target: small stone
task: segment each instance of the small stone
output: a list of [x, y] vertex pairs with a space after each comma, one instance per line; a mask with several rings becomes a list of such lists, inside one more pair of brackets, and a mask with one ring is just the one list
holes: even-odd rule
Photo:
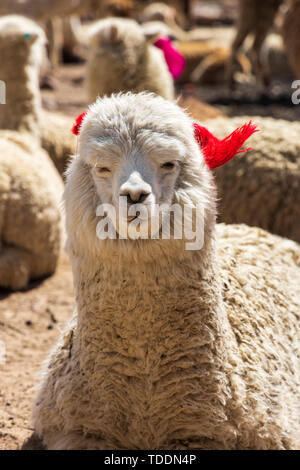
[[28, 320], [25, 322], [26, 326], [32, 326], [33, 325], [31, 320]]

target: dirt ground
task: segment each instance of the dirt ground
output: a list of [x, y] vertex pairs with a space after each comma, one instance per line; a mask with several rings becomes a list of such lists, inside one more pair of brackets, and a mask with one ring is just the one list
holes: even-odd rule
[[22, 292], [12, 293], [8, 291], [0, 291], [0, 339], [1, 343], [0, 370], [0, 450], [5, 450], [21, 449], [24, 443], [26, 448], [35, 448], [30, 443], [26, 442], [32, 433], [30, 421], [31, 408], [35, 393], [35, 386], [38, 382], [38, 375], [47, 353], [54, 345], [60, 330], [73, 313], [74, 309], [74, 303], [72, 277], [70, 265], [67, 257], [64, 253], [55, 275], [42, 281], [31, 283], [28, 289]]
[[[294, 91], [291, 81], [284, 81], [273, 80], [270, 86], [263, 90], [254, 83], [248, 84], [238, 84], [235, 90], [230, 90], [224, 86], [205, 86], [197, 87], [193, 84], [188, 83], [182, 86], [177, 86], [177, 97], [182, 97], [180, 103], [185, 107], [190, 107], [190, 111], [194, 118], [200, 120], [207, 114], [207, 107], [203, 109], [203, 102], [214, 107], [218, 111], [228, 116], [247, 115], [269, 116], [280, 119], [292, 120], [300, 120], [300, 105], [294, 105], [291, 98]], [[75, 118], [79, 114], [87, 108], [87, 96], [85, 84], [85, 64], [72, 64], [59, 67], [53, 74], [51, 81], [56, 89], [42, 89], [42, 97], [43, 107], [51, 111], [57, 111]], [[186, 99], [189, 101], [187, 106]]]
[[[70, 317], [74, 309], [74, 302], [71, 269], [66, 255], [63, 256], [55, 275], [39, 282], [32, 283], [29, 288], [22, 292], [14, 293], [7, 291], [0, 291], [0, 449], [23, 449], [40, 448], [40, 443], [28, 439], [32, 434], [30, 419], [31, 410], [40, 367], [48, 352], [55, 343], [61, 328]], [[232, 93], [220, 87], [198, 89], [189, 84], [177, 92], [182, 95], [181, 104], [189, 109], [194, 118], [201, 120], [203, 116], [213, 117], [214, 113], [223, 113], [227, 116], [244, 114], [270, 116], [297, 121], [300, 117], [300, 106], [291, 105], [291, 85], [287, 84], [275, 84], [262, 94], [253, 87], [241, 87]], [[87, 99], [84, 84], [84, 64], [61, 66], [51, 79], [56, 89], [42, 89], [42, 99], [44, 108], [66, 114], [75, 117], [86, 109]], [[203, 100], [215, 106], [216, 110], [200, 103], [199, 100]], [[4, 348], [6, 354], [4, 359]]]

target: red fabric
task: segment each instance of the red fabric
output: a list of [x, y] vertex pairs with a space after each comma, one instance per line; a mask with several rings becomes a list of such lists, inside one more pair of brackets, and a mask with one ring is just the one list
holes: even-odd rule
[[82, 122], [87, 113], [88, 112], [85, 112], [81, 114], [76, 118], [76, 121], [74, 125], [71, 130], [71, 132], [75, 135], [79, 135]]
[[225, 164], [234, 158], [236, 154], [248, 151], [251, 148], [241, 150], [241, 148], [247, 139], [254, 133], [258, 131], [257, 127], [250, 120], [250, 122], [238, 128], [228, 136], [222, 140], [218, 139], [205, 128], [195, 123], [194, 124], [195, 137], [201, 148], [205, 160], [210, 169], [219, 167]]

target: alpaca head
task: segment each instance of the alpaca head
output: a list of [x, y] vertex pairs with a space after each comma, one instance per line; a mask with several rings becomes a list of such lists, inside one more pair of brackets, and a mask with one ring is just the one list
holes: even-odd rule
[[122, 18], [108, 18], [97, 22], [89, 29], [89, 42], [93, 55], [105, 56], [106, 55], [115, 55], [117, 58], [120, 54], [124, 54], [124, 50], [126, 50], [130, 56], [127, 61], [134, 63], [139, 60], [145, 50], [147, 43], [142, 29], [134, 20]]
[[46, 36], [42, 29], [33, 21], [27, 18], [16, 15], [0, 16], [0, 55], [1, 59], [0, 74], [0, 79], [5, 83], [6, 89], [5, 107], [0, 114], [0, 128], [30, 132], [39, 141], [40, 132], [38, 123], [41, 106], [39, 84], [39, 75], [42, 65], [46, 65], [46, 55], [45, 50]]
[[116, 222], [112, 219], [116, 231], [121, 237], [128, 228], [128, 223], [136, 220], [139, 224], [139, 232], [143, 238], [147, 237], [153, 214], [157, 214], [157, 204], [162, 214], [167, 214], [172, 204], [200, 208], [208, 225], [213, 223], [215, 211], [215, 193], [211, 173], [206, 165], [194, 135], [193, 123], [189, 116], [174, 103], [149, 93], [132, 94], [128, 93], [99, 99], [90, 108], [83, 121], [79, 135], [78, 152], [69, 168], [65, 195], [67, 218], [71, 227], [79, 234], [79, 223], [82, 227], [82, 239], [96, 238], [95, 224], [97, 207], [105, 204], [109, 218], [113, 212], [117, 214]]
[[39, 68], [41, 67], [45, 58], [45, 51], [46, 37], [42, 28], [38, 26], [35, 22], [27, 18], [17, 15], [8, 15], [0, 18], [0, 48], [2, 61], [1, 72], [5, 72], [8, 69], [14, 71], [15, 75], [17, 75], [16, 70], [23, 68], [27, 65], [35, 65]]

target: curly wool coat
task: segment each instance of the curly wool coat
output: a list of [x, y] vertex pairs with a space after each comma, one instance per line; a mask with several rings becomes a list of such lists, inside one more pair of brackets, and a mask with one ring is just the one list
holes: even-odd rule
[[[77, 307], [76, 313], [46, 362], [34, 407], [33, 420], [35, 430], [48, 449], [294, 449], [299, 441], [299, 370], [300, 248], [296, 243], [271, 235], [260, 229], [243, 226], [215, 226], [215, 193], [212, 176], [194, 139], [192, 121], [177, 105], [149, 94], [126, 94], [100, 100], [90, 109], [83, 123], [79, 140], [79, 152], [69, 168], [65, 196], [69, 251], [73, 268]], [[126, 138], [134, 147], [137, 135], [148, 137], [150, 128], [155, 142], [161, 134], [180, 140], [186, 150], [186, 158], [183, 162], [174, 193], [174, 201], [200, 205], [204, 212], [204, 244], [200, 251], [187, 251], [183, 240], [99, 240], [96, 236], [96, 208], [100, 201], [83, 155], [95, 135], [100, 136], [104, 125], [105, 134], [118, 132], [117, 138]]]

